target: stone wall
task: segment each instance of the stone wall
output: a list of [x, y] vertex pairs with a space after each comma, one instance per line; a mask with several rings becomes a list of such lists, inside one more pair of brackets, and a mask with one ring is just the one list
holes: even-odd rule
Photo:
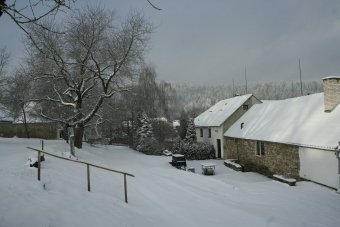
[[268, 142], [264, 142], [264, 148], [265, 154], [261, 156], [256, 155], [256, 141], [251, 140], [228, 138], [230, 137], [225, 137], [224, 147], [225, 155], [228, 159], [238, 159], [240, 164], [244, 166], [245, 171], [259, 172], [260, 173], [271, 177], [274, 174], [288, 174], [295, 179], [299, 179], [299, 147], [290, 145]]
[[324, 98], [325, 112], [331, 112], [340, 102], [340, 77], [327, 77], [329, 78], [324, 78], [323, 80]]
[[[57, 123], [53, 123], [49, 122], [50, 123], [27, 123], [30, 138], [55, 139], [59, 138], [58, 137], [58, 127]], [[25, 129], [25, 125], [22, 123], [0, 123], [0, 136], [3, 137], [14, 137], [25, 138], [27, 137]]]

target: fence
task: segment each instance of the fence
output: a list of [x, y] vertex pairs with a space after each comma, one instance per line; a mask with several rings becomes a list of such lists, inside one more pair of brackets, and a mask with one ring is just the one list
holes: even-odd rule
[[[90, 166], [105, 170], [121, 174], [124, 176], [124, 186], [125, 202], [128, 203], [127, 190], [127, 176], [134, 177], [136, 177], [134, 175], [124, 172], [111, 169], [97, 165], [89, 163], [84, 161], [74, 160], [49, 153], [45, 151], [36, 149], [35, 148], [27, 147], [27, 148], [38, 152], [38, 181], [40, 181], [41, 177], [41, 154], [45, 154], [48, 155], [61, 159], [69, 161], [83, 164], [87, 165], [87, 185], [89, 193], [90, 191]], [[42, 150], [43, 148], [43, 141], [42, 143]]]

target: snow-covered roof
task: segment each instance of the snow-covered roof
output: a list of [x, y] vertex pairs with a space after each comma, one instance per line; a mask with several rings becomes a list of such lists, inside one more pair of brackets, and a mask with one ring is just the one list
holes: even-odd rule
[[179, 120], [175, 120], [174, 119], [173, 124], [174, 129], [175, 127], [179, 127], [180, 125], [180, 121]]
[[[4, 122], [23, 123], [24, 121], [24, 116], [20, 110], [20, 112], [18, 116], [14, 117], [14, 113], [13, 113], [7, 108], [3, 105], [0, 105], [0, 122]], [[33, 114], [33, 105], [34, 104], [30, 103], [25, 106], [26, 123], [43, 123], [50, 122], [50, 121], [43, 119], [37, 115]]]
[[10, 115], [10, 114], [9, 110], [5, 107], [6, 106], [0, 105], [0, 122], [12, 122], [13, 120], [13, 119]]
[[226, 119], [230, 117], [242, 104], [252, 96], [251, 94], [246, 94], [248, 95], [238, 96], [220, 101], [214, 105], [194, 119], [194, 123], [196, 127], [217, 127], [224, 123]]
[[[28, 112], [27, 114], [26, 112], [26, 122], [29, 123], [44, 123], [51, 122], [51, 121], [40, 118], [42, 117], [32, 115]], [[22, 113], [20, 116], [15, 119], [14, 119], [13, 123], [24, 123], [24, 117]]]
[[180, 154], [174, 154], [171, 156], [176, 157], [184, 157], [184, 155]]
[[329, 79], [340, 79], [340, 76], [330, 76], [322, 78], [322, 80]]
[[[256, 104], [226, 131], [224, 135], [230, 137], [276, 142], [304, 146], [334, 148], [340, 139], [340, 128], [338, 125], [340, 117], [340, 108], [339, 106], [329, 113], [324, 112], [324, 93], [316, 94], [283, 100], [273, 101], [265, 101], [261, 104]], [[244, 123], [242, 129], [241, 128], [241, 123]]]
[[163, 117], [159, 117], [157, 118], [152, 118], [153, 121], [164, 122], [168, 122], [167, 118]]
[[[29, 103], [25, 103], [24, 109], [25, 107], [25, 112], [26, 122], [29, 123], [39, 123], [48, 122], [47, 120], [43, 119], [35, 113], [34, 109], [36, 105], [36, 103], [34, 102], [27, 102]], [[18, 115], [14, 121], [14, 123], [24, 123], [24, 115], [21, 111], [19, 115], [19, 117]]]

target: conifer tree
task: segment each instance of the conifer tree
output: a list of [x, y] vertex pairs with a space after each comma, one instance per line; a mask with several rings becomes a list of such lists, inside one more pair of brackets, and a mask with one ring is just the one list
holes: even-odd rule
[[194, 143], [196, 140], [196, 132], [193, 118], [189, 118], [187, 123], [187, 127], [185, 139], [185, 142], [190, 143]]
[[140, 151], [144, 153], [148, 153], [151, 152], [152, 147], [151, 147], [155, 139], [154, 138], [152, 126], [150, 118], [144, 113], [140, 114], [139, 115], [137, 121], [137, 143], [136, 150]]

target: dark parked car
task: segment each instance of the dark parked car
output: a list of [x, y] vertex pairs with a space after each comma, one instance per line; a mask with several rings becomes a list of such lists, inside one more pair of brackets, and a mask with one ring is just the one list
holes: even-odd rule
[[172, 157], [172, 161], [169, 163], [173, 166], [177, 168], [183, 168], [185, 169], [187, 165], [186, 164], [186, 160], [184, 156], [185, 155], [177, 154], [173, 154]]

